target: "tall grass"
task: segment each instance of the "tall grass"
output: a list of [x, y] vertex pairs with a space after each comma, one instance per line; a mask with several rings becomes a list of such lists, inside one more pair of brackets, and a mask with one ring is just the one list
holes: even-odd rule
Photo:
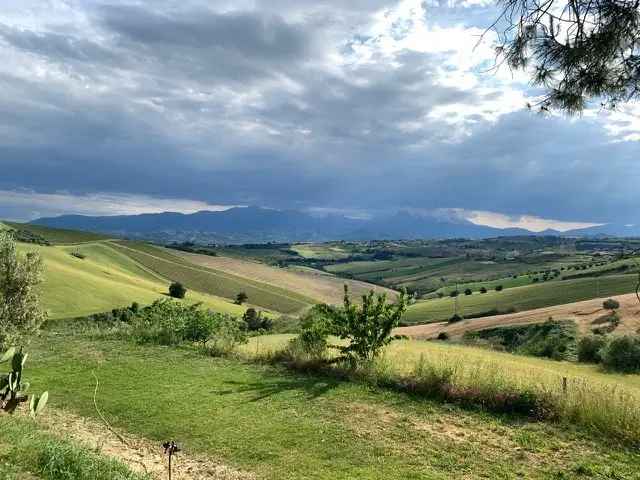
[[640, 444], [640, 381], [638, 376], [613, 375], [601, 372], [594, 366], [532, 358], [468, 347], [445, 345], [429, 342], [405, 341], [397, 342], [386, 349], [383, 355], [370, 364], [351, 370], [345, 365], [311, 359], [285, 346], [290, 336], [274, 336], [275, 338], [262, 337], [260, 349], [254, 343], [247, 346], [243, 353], [250, 358], [287, 363], [292, 368], [339, 376], [356, 381], [363, 381], [381, 387], [404, 391], [412, 394], [496, 412], [524, 415], [533, 418], [578, 425], [593, 431], [627, 443]]

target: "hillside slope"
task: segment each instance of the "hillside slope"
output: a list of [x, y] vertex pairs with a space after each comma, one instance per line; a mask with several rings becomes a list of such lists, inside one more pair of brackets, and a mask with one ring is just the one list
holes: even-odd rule
[[183, 283], [187, 288], [233, 300], [239, 292], [244, 292], [248, 295], [249, 303], [267, 309], [284, 313], [297, 313], [317, 303], [314, 299], [299, 293], [295, 290], [291, 290], [222, 271], [194, 264], [170, 250], [139, 242], [118, 241], [111, 243], [112, 247], [154, 272], [166, 278]]
[[[494, 327], [540, 323], [552, 318], [558, 320], [574, 320], [583, 334], [588, 333], [595, 326], [594, 321], [608, 313], [602, 308], [602, 304], [608, 297], [607, 297], [536, 309], [510, 314], [491, 316], [452, 323], [441, 322], [397, 328], [397, 333], [416, 339], [426, 339], [435, 338], [440, 332], [445, 332], [451, 336], [458, 336], [468, 331], [477, 331]], [[621, 334], [629, 334], [636, 333], [640, 327], [640, 303], [634, 293], [615, 296], [614, 298], [620, 302], [620, 308], [617, 312], [622, 321], [614, 333]]]
[[[165, 298], [169, 282], [117, 251], [105, 242], [93, 242], [72, 246], [41, 246], [30, 244], [17, 244], [20, 252], [36, 251], [42, 256], [44, 263], [44, 281], [40, 287], [42, 295], [42, 305], [51, 319], [70, 318], [101, 312], [128, 305], [134, 301], [144, 304], [149, 304], [159, 298]], [[236, 315], [242, 314], [245, 309], [226, 300], [190, 290], [187, 297], [188, 302], [201, 302], [206, 306], [215, 310]], [[84, 259], [71, 255], [72, 253], [83, 255]]]
[[385, 293], [390, 298], [395, 298], [396, 292], [390, 289], [359, 281], [345, 279], [325, 274], [315, 274], [308, 271], [293, 271], [270, 266], [257, 262], [228, 257], [203, 255], [177, 251], [176, 253], [192, 263], [243, 277], [294, 291], [322, 303], [338, 304], [342, 302], [344, 291], [344, 284], [348, 285], [351, 294], [358, 297], [372, 290], [381, 293]]
[[511, 309], [518, 311], [523, 311], [581, 301], [603, 296], [620, 295], [635, 291], [637, 275], [629, 274], [626, 275], [612, 275], [604, 277], [567, 280], [539, 283], [518, 287], [509, 288], [499, 292], [493, 291], [484, 294], [476, 293], [469, 295], [459, 295], [457, 300], [450, 297], [421, 301], [411, 305], [403, 318], [406, 323], [413, 324], [420, 324], [447, 320], [453, 316], [458, 302], [458, 313], [464, 317], [494, 310], [505, 312]]

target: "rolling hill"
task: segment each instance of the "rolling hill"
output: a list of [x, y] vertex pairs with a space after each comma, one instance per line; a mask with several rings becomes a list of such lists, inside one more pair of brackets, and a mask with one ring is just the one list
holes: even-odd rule
[[[590, 333], [591, 329], [598, 325], [598, 320], [608, 313], [602, 307], [603, 301], [610, 297], [603, 297], [577, 302], [535, 309], [516, 313], [490, 316], [451, 323], [445, 322], [438, 322], [398, 328], [397, 333], [416, 339], [432, 339], [442, 332], [446, 332], [451, 337], [459, 336], [468, 331], [477, 331], [495, 327], [539, 323], [543, 322], [551, 318], [558, 320], [571, 320], [577, 323], [580, 333], [585, 334]], [[617, 313], [620, 318], [620, 325], [615, 329], [615, 334], [632, 334], [637, 333], [640, 327], [640, 304], [634, 292], [630, 294], [618, 295], [613, 297], [621, 303]]]
[[358, 297], [372, 290], [381, 293], [385, 293], [391, 299], [398, 293], [390, 289], [360, 281], [345, 279], [326, 274], [325, 272], [313, 273], [312, 269], [304, 271], [295, 271], [273, 267], [260, 263], [235, 258], [179, 252], [177, 254], [194, 264], [199, 265], [242, 277], [246, 279], [252, 279], [266, 284], [292, 290], [312, 299], [317, 303], [341, 304], [344, 293], [344, 284], [348, 285], [350, 293], [354, 296]]
[[[499, 292], [491, 291], [484, 294], [475, 292], [471, 295], [461, 295], [457, 296], [458, 314], [464, 316], [476, 315], [494, 310], [505, 312], [511, 309], [518, 311], [523, 311], [550, 306], [566, 304], [601, 296], [621, 295], [635, 290], [637, 275], [613, 275], [597, 279], [588, 278], [539, 283], [518, 287], [509, 288]], [[449, 297], [420, 301], [409, 307], [403, 319], [407, 324], [417, 324], [444, 321], [452, 317], [455, 312], [456, 299]]]
[[[168, 289], [169, 280], [157, 275], [118, 251], [106, 242], [89, 242], [72, 246], [43, 246], [28, 244], [18, 244], [19, 252], [36, 251], [43, 257], [45, 267], [43, 284], [41, 286], [43, 308], [47, 311], [50, 319], [71, 318], [101, 312], [128, 305], [134, 301], [144, 304], [149, 304], [159, 298], [164, 298]], [[189, 291], [187, 297], [188, 302], [201, 302], [206, 306], [214, 310], [241, 316], [245, 309], [221, 298], [195, 291]], [[72, 253], [84, 256], [80, 258]]]

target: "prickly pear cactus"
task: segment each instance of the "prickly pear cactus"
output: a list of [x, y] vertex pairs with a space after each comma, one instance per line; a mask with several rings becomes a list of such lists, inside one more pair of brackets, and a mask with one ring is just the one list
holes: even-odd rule
[[[29, 401], [27, 391], [30, 385], [23, 381], [23, 371], [28, 355], [21, 350], [11, 348], [0, 357], [0, 364], [5, 363], [10, 363], [11, 367], [11, 372], [4, 374], [0, 374], [0, 410], [10, 413], [14, 413], [19, 404]], [[41, 396], [32, 396], [29, 405], [30, 414], [34, 417], [41, 413], [45, 407], [48, 400], [48, 392], [44, 392]]]

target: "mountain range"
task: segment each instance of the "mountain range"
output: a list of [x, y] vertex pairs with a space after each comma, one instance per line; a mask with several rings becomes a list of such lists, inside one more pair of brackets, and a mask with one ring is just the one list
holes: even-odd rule
[[529, 235], [598, 236], [640, 236], [640, 230], [636, 227], [611, 224], [563, 232], [552, 230], [534, 232], [520, 228], [510, 228], [502, 229], [473, 223], [458, 216], [428, 215], [404, 211], [368, 219], [351, 218], [343, 215], [318, 216], [295, 210], [279, 210], [257, 207], [235, 207], [224, 211], [201, 211], [189, 214], [170, 212], [129, 215], [106, 216], [63, 215], [58, 217], [40, 218], [31, 223], [50, 227], [83, 230], [130, 238], [146, 239], [165, 243], [188, 241], [205, 244], [212, 243], [250, 243], [348, 240], [423, 239], [466, 238], [476, 239], [503, 236]]

